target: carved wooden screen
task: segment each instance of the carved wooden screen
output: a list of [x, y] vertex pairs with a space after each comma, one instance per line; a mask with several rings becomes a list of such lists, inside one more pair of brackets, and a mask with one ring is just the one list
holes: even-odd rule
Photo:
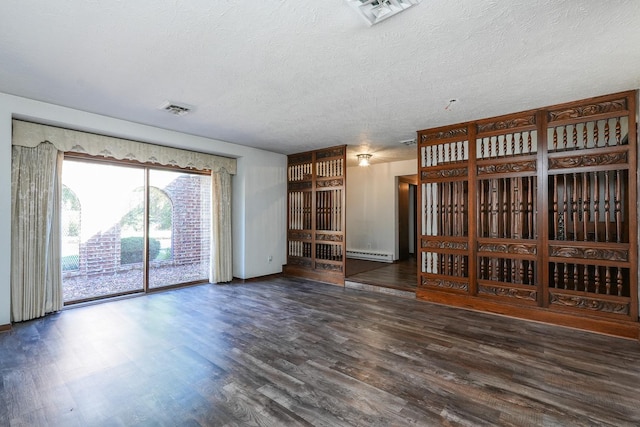
[[337, 284], [344, 285], [345, 253], [344, 226], [345, 222], [345, 166], [346, 146], [339, 146], [326, 149], [292, 155], [288, 156], [288, 259], [286, 269], [287, 274], [300, 276]]
[[[620, 325], [638, 321], [637, 256], [636, 157], [635, 92], [627, 92], [547, 108], [419, 132], [420, 197], [422, 201], [421, 262], [419, 269], [418, 297], [625, 335], [639, 334], [637, 326], [621, 329]], [[585, 323], [576, 322], [575, 317], [592, 319]]]

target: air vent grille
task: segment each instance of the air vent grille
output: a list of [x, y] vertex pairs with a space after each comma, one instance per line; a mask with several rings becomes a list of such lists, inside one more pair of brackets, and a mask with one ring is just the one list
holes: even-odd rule
[[180, 104], [168, 101], [165, 101], [158, 109], [163, 110], [177, 116], [184, 116], [192, 111], [193, 107], [185, 104]]

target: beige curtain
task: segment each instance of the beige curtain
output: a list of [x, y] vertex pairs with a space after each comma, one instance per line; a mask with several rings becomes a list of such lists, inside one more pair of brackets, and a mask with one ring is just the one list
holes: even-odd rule
[[62, 308], [62, 294], [59, 205], [61, 197], [60, 175], [63, 156], [52, 144], [43, 143], [33, 148], [12, 146], [12, 185], [11, 284], [11, 307], [12, 321], [17, 322], [39, 317]]
[[211, 283], [218, 283], [231, 281], [233, 277], [232, 268], [232, 247], [231, 224], [231, 175], [224, 169], [212, 173], [212, 199], [211, 219], [212, 223], [211, 230], [211, 251], [210, 274], [209, 279]]

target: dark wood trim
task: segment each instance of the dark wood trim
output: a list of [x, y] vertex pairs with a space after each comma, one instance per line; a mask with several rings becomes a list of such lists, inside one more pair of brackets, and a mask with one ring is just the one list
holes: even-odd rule
[[6, 324], [4, 325], [0, 325], [0, 333], [2, 332], [6, 332], [11, 331], [12, 327], [12, 325], [10, 324]]
[[433, 290], [426, 291], [419, 289], [416, 294], [418, 299], [434, 303], [496, 314], [508, 317], [553, 324], [583, 330], [635, 340], [640, 340], [640, 326], [637, 322], [625, 321], [615, 321], [597, 317], [579, 316], [551, 311], [540, 307], [532, 306], [512, 305], [464, 295], [445, 293]]
[[[418, 131], [419, 200], [426, 205], [420, 211], [420, 251], [418, 271], [418, 298], [446, 303], [449, 295], [452, 305], [461, 305], [512, 316], [561, 324], [569, 326], [638, 338], [637, 133], [636, 123], [637, 91], [628, 91], [533, 110]], [[425, 221], [430, 230], [421, 230]], [[422, 200], [425, 189], [429, 201]], [[465, 143], [468, 147], [468, 159], [464, 151]], [[460, 226], [461, 215], [466, 223]]]

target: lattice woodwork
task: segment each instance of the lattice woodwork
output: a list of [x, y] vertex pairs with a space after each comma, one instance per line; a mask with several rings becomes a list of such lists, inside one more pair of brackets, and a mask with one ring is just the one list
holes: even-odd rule
[[626, 326], [635, 321], [635, 335], [638, 330], [636, 163], [636, 92], [626, 92], [526, 112], [418, 132], [421, 212], [421, 262], [419, 267], [418, 298], [475, 307], [499, 312], [578, 326], [581, 318], [590, 317], [589, 328], [611, 333], [613, 321]]
[[345, 247], [344, 228], [345, 220], [346, 146], [339, 146], [325, 149], [291, 155], [288, 158], [288, 259], [285, 270], [287, 274], [343, 285], [345, 268]]

